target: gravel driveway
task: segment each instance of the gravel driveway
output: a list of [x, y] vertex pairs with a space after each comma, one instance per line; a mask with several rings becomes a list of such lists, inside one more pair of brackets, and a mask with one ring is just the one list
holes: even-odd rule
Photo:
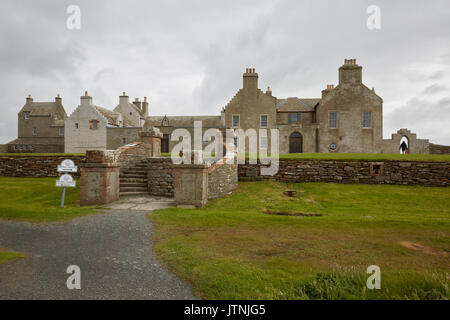
[[[0, 299], [195, 299], [188, 284], [179, 279], [167, 270], [152, 253], [152, 226], [146, 214], [150, 211], [110, 210], [106, 212], [79, 218], [63, 223], [38, 224], [18, 222], [0, 221], [0, 245], [25, 254], [26, 258], [0, 265]], [[68, 265], [78, 265], [81, 270], [81, 289], [67, 290], [66, 281], [69, 276], [66, 272]]]

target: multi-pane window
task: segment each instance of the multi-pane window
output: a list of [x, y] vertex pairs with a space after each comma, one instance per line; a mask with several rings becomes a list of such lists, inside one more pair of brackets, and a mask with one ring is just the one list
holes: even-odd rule
[[337, 112], [329, 112], [329, 128], [337, 128], [338, 126], [338, 116]]
[[267, 128], [267, 115], [261, 115], [260, 126], [262, 128]]
[[267, 137], [265, 136], [261, 136], [260, 139], [260, 149], [267, 149]]
[[372, 112], [364, 112], [363, 115], [363, 128], [371, 128], [372, 126]]
[[33, 135], [36, 136], [37, 136], [37, 129], [35, 126], [33, 129]]
[[301, 122], [301, 113], [288, 113], [288, 122], [289, 124]]
[[64, 132], [64, 128], [59, 128], [59, 136], [63, 136]]
[[233, 123], [233, 127], [237, 128], [238, 126], [239, 128], [239, 115], [233, 115], [233, 119], [232, 117]]

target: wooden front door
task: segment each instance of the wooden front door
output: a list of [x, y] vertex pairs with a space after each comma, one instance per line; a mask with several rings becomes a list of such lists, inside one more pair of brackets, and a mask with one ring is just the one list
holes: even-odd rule
[[303, 152], [302, 148], [303, 142], [303, 138], [300, 132], [294, 132], [290, 135], [289, 142], [289, 152], [292, 153], [301, 153]]

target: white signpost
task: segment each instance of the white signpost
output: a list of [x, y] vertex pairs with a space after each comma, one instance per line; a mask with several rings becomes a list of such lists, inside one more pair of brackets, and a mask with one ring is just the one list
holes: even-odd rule
[[74, 187], [76, 186], [76, 182], [71, 175], [66, 172], [77, 172], [77, 167], [73, 161], [69, 159], [64, 159], [61, 163], [57, 168], [58, 173], [59, 172], [63, 172], [65, 174], [62, 174], [56, 182], [56, 186], [59, 187], [63, 187], [62, 197], [61, 204], [61, 208], [65, 207], [64, 206], [66, 187]]

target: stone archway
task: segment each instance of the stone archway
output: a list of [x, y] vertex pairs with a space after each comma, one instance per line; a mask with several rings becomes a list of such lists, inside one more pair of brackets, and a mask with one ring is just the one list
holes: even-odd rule
[[404, 135], [403, 135], [400, 140], [399, 148], [399, 152], [402, 154], [403, 152], [401, 148], [401, 146], [404, 140], [404, 143], [405, 141], [407, 147], [406, 152], [407, 153], [409, 153], [410, 147], [410, 140], [408, 136]]
[[302, 153], [303, 151], [303, 137], [301, 133], [297, 131], [296, 131], [292, 133], [289, 138], [289, 153]]

